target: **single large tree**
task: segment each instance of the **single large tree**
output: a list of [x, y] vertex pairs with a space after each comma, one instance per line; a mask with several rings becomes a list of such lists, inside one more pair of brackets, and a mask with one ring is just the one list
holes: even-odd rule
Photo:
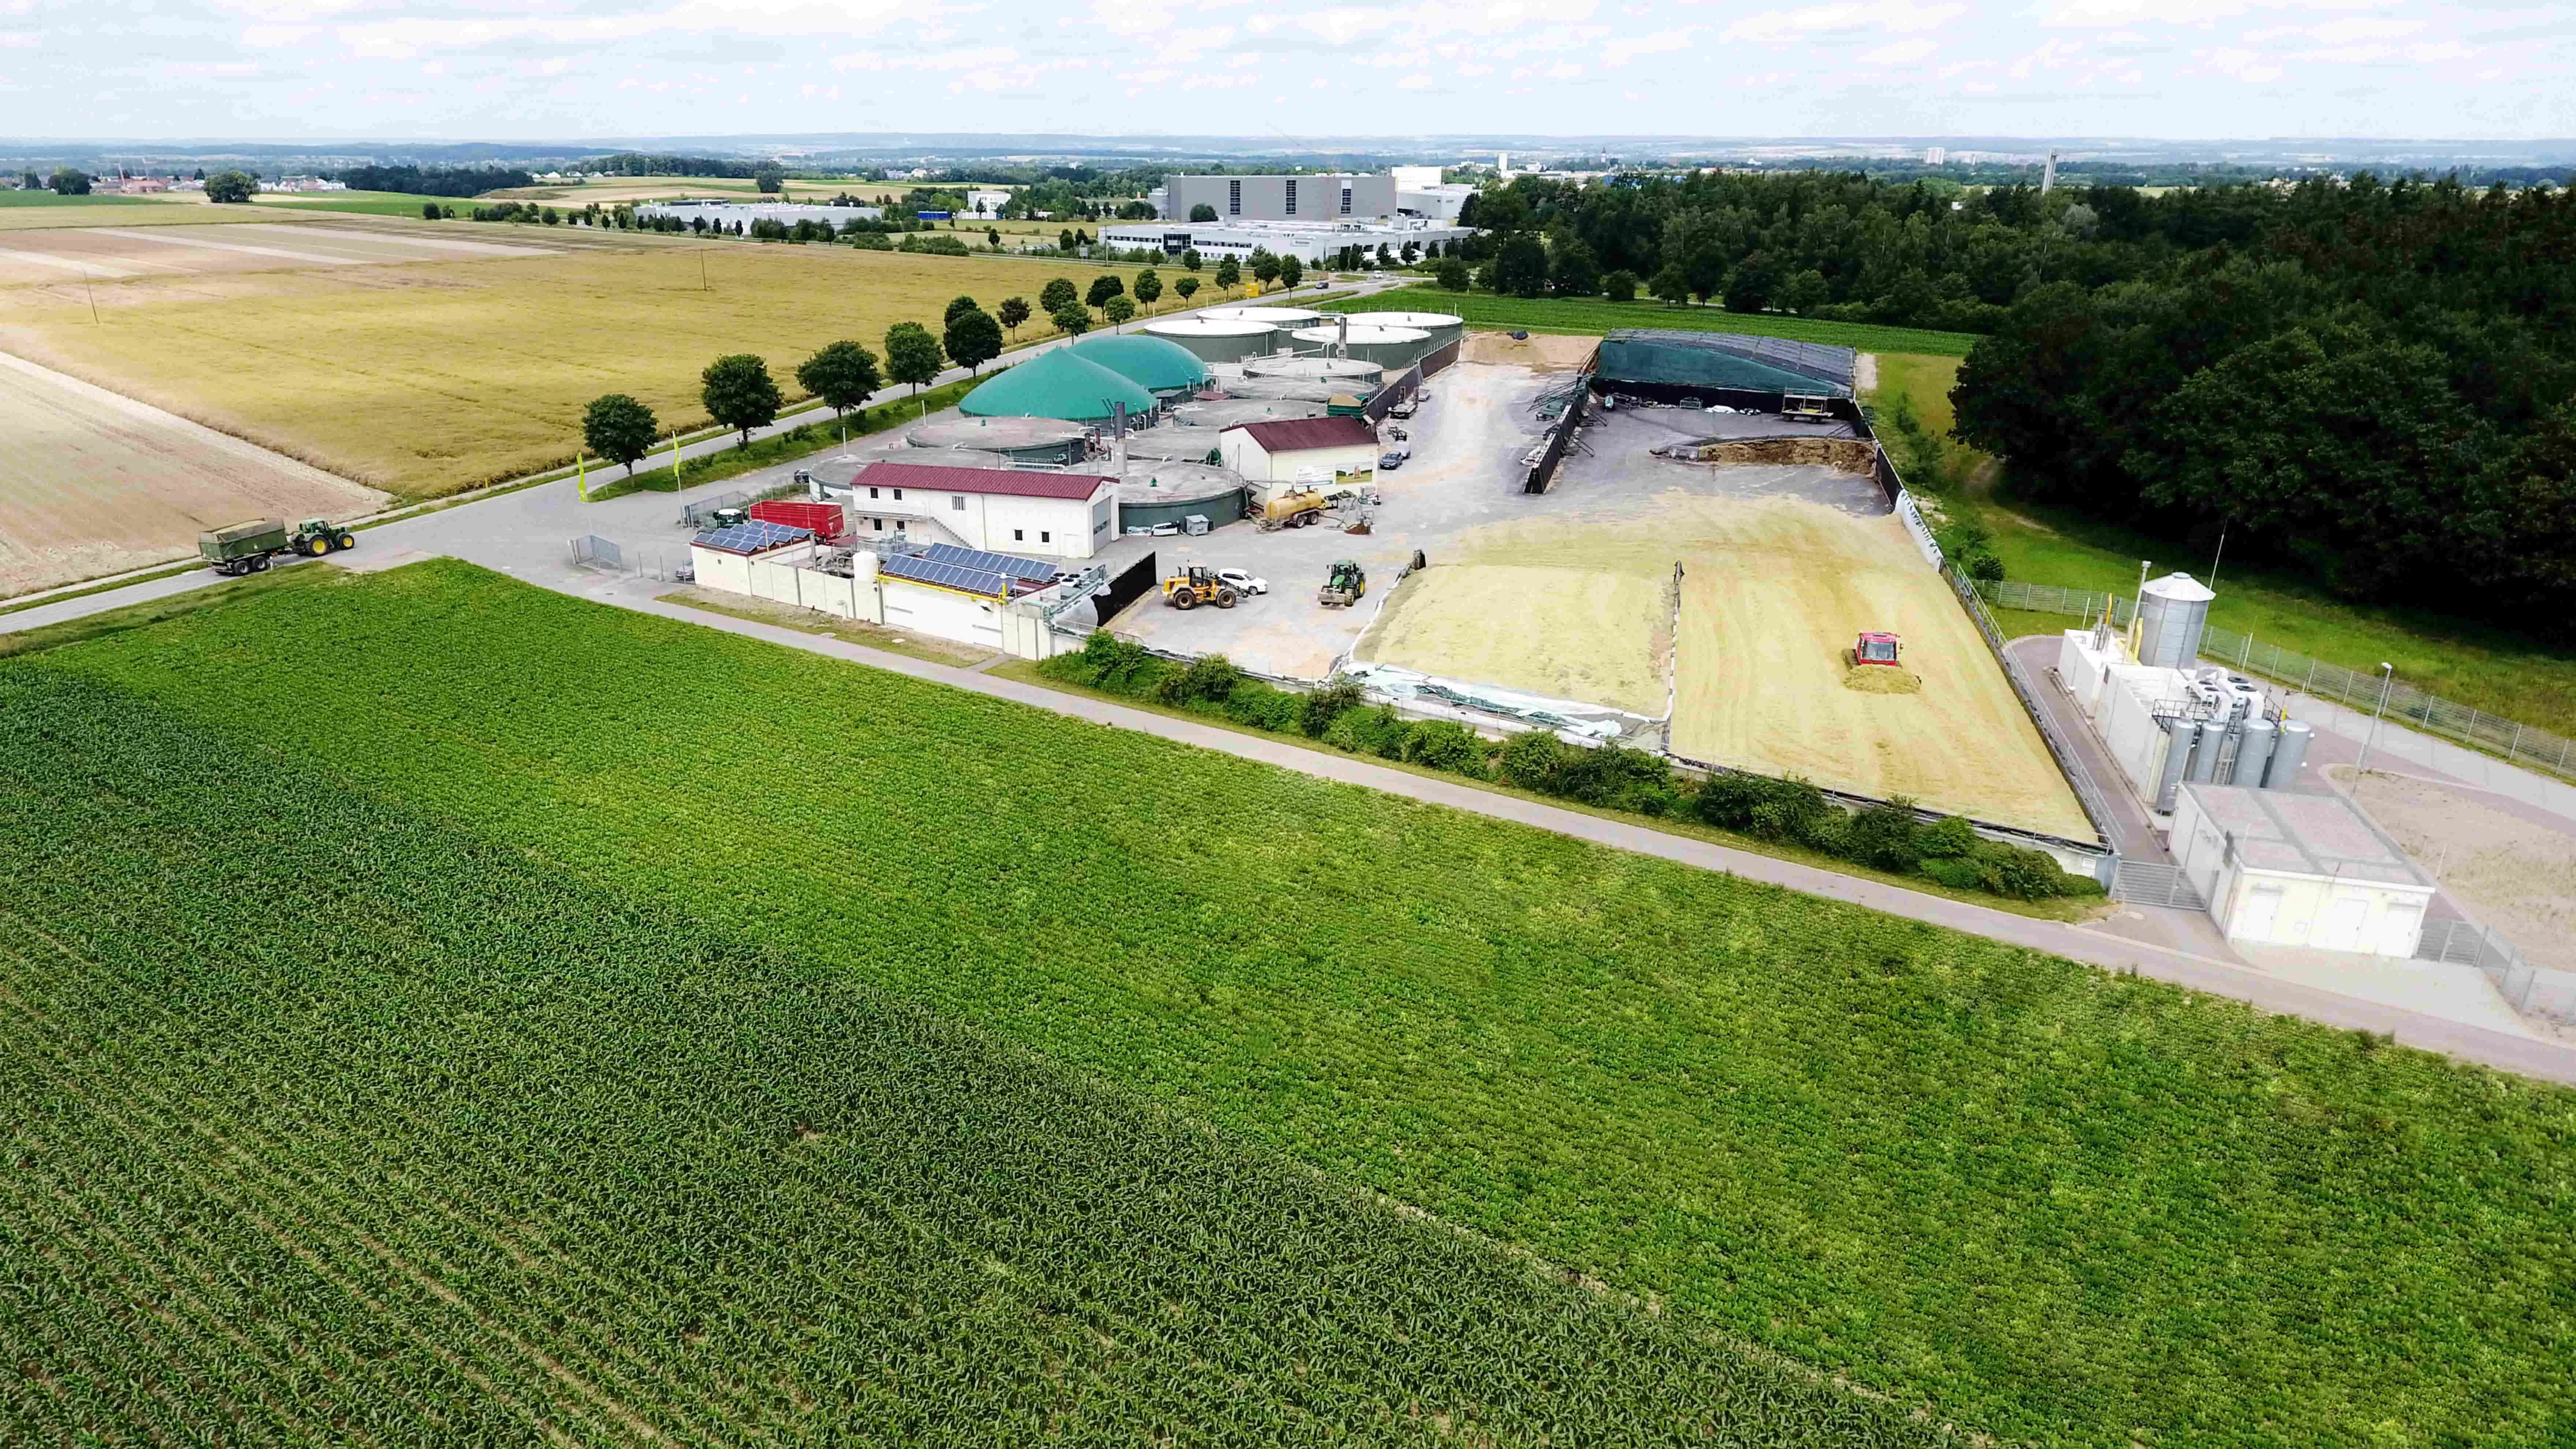
[[259, 188], [256, 178], [239, 170], [222, 170], [209, 177], [206, 183], [206, 196], [211, 203], [249, 203]]
[[1180, 260], [1185, 271], [1194, 274], [1202, 269], [1203, 259], [1195, 247], [1184, 250]]
[[623, 464], [631, 477], [634, 464], [650, 450], [659, 432], [658, 421], [651, 408], [628, 394], [614, 393], [595, 398], [586, 408], [583, 420], [583, 434], [586, 448], [606, 460]]
[[939, 340], [919, 323], [903, 322], [890, 327], [885, 338], [887, 372], [892, 381], [913, 386], [916, 392], [934, 380], [942, 369], [945, 357]]
[[1103, 308], [1104, 315], [1114, 329], [1136, 316], [1137, 308], [1132, 298], [1121, 295], [1108, 298]]
[[1537, 297], [1545, 291], [1548, 283], [1548, 259], [1544, 245], [1537, 237], [1526, 234], [1515, 234], [1504, 241], [1496, 256], [1494, 290], [1500, 293], [1523, 297]]
[[1212, 223], [1218, 220], [1217, 210], [1212, 204], [1200, 203], [1193, 206], [1188, 219], [1194, 223]]
[[756, 168], [754, 177], [757, 190], [765, 195], [782, 193], [786, 175], [784, 168], [774, 162], [766, 162]]
[[1080, 294], [1071, 280], [1059, 277], [1051, 280], [1042, 289], [1038, 302], [1039, 310], [1051, 316], [1079, 303]]
[[1230, 254], [1219, 259], [1214, 272], [1214, 282], [1230, 296], [1233, 290], [1241, 282], [1241, 268], [1236, 258]]
[[1201, 286], [1199, 279], [1194, 276], [1185, 275], [1176, 281], [1174, 289], [1184, 306], [1188, 305], [1191, 299]]
[[1471, 271], [1467, 263], [1458, 257], [1450, 256], [1441, 259], [1434, 269], [1434, 277], [1438, 284], [1445, 289], [1460, 292], [1469, 290], [1472, 283]]
[[1300, 259], [1291, 253], [1278, 258], [1278, 279], [1282, 286], [1292, 288], [1300, 284], [1303, 276], [1303, 265]]
[[1135, 299], [1146, 307], [1149, 313], [1163, 291], [1163, 284], [1154, 269], [1149, 267], [1139, 272], [1130, 290]]
[[983, 363], [998, 356], [1003, 346], [1002, 330], [998, 322], [978, 307], [949, 318], [944, 333], [943, 344], [949, 359], [974, 371]]
[[947, 304], [943, 317], [943, 325], [954, 322], [958, 317], [966, 312], [980, 310], [980, 305], [972, 296], [960, 295]]
[[862, 406], [884, 382], [876, 356], [853, 340], [840, 340], [826, 345], [797, 367], [795, 375], [799, 385], [833, 409], [837, 419], [853, 408]]
[[58, 168], [52, 173], [49, 183], [50, 188], [59, 195], [86, 195], [92, 191], [92, 179], [85, 173], [67, 166]]
[[1091, 326], [1089, 313], [1077, 303], [1070, 304], [1054, 313], [1052, 319], [1057, 327], [1068, 336], [1079, 336], [1087, 332]]
[[1252, 275], [1266, 289], [1279, 277], [1281, 270], [1279, 259], [1265, 248], [1255, 248], [1252, 254]]
[[997, 310], [997, 319], [1002, 326], [1010, 331], [1015, 339], [1017, 327], [1027, 322], [1032, 314], [1032, 309], [1024, 298], [1013, 296], [1002, 300]]
[[1102, 309], [1110, 298], [1123, 295], [1125, 291], [1124, 283], [1115, 275], [1103, 274], [1093, 279], [1084, 301], [1093, 309]]
[[739, 434], [737, 447], [748, 445], [750, 431], [773, 422], [783, 403], [782, 395], [763, 358], [750, 354], [735, 354], [718, 358], [702, 372], [702, 401], [710, 417]]

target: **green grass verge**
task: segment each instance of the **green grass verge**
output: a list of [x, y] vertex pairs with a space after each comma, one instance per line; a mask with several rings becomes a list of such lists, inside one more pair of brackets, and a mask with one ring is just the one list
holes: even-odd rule
[[1600, 335], [1617, 328], [1660, 328], [1739, 333], [1853, 347], [1864, 350], [1960, 357], [1979, 339], [1971, 334], [1814, 320], [1768, 314], [1747, 314], [1700, 306], [1673, 307], [1650, 298], [1622, 304], [1596, 299], [1548, 298], [1526, 299], [1481, 292], [1458, 293], [1425, 284], [1324, 305], [1327, 311], [1426, 311], [1459, 315], [1474, 330], [1524, 329], [1557, 334]]
[[684, 460], [676, 484], [667, 461], [658, 467], [640, 461], [632, 478], [613, 475], [611, 483], [591, 485], [588, 497], [594, 504], [640, 491], [677, 492], [709, 484], [845, 445], [844, 430], [849, 441], [915, 422], [929, 411], [943, 411], [990, 375], [940, 386], [871, 408], [857, 409], [836, 423], [828, 411], [813, 413], [815, 420], [713, 455]]
[[[2419, 610], [2352, 604], [2295, 575], [2220, 562], [2210, 624], [2361, 672], [2375, 672], [2380, 660], [2396, 665], [2396, 677], [2421, 689], [2498, 716], [2576, 738], [2576, 652], [2524, 636]], [[2206, 580], [2212, 563], [2208, 551], [2030, 504], [1965, 504], [1993, 533], [1992, 547], [2012, 579], [2135, 596], [2140, 560], [2152, 560], [2155, 575], [2181, 570]]]
[[[540, 877], [643, 901], [1097, 1072], [1305, 1162], [1777, 1351], [1996, 1434], [2077, 1443], [2552, 1442], [2575, 1425], [2576, 1094], [1984, 941], [534, 589], [463, 565], [436, 561], [77, 644], [13, 665], [113, 685], [287, 761], [287, 815], [352, 789], [423, 811]], [[363, 984], [420, 932], [411, 915], [341, 909], [327, 890], [311, 906], [245, 893], [264, 962], [325, 961]], [[554, 1057], [580, 1068], [598, 1032], [552, 1008], [543, 969], [471, 981], [469, 1033], [562, 1022], [580, 1052], [513, 1035], [469, 1055], [515, 1072]], [[545, 1122], [548, 1151], [586, 1153], [598, 1128], [683, 1140], [572, 1069], [556, 1091], [508, 1093], [514, 1111], [602, 1110]], [[36, 789], [87, 788], [136, 829], [165, 812], [151, 775], [46, 756], [24, 769]], [[724, 1070], [674, 1072], [674, 1089], [767, 1078], [755, 1019], [719, 1014], [723, 1029], [672, 1040], [729, 1050]], [[123, 913], [130, 855], [74, 846], [61, 908]], [[420, 1109], [471, 1162], [491, 1121], [469, 1101]], [[690, 1220], [640, 1234], [595, 1224], [616, 1258], [656, 1259]], [[693, 1135], [793, 1136], [746, 1100]], [[403, 995], [361, 992], [369, 1030], [404, 1029]], [[233, 891], [189, 887], [170, 909], [231, 918]], [[766, 1178], [731, 1177], [703, 1205], [767, 1204]], [[373, 1036], [350, 1023], [327, 1058], [366, 1071]], [[254, 1072], [243, 1093], [339, 1110], [336, 1091], [272, 1092]], [[39, 845], [70, 825], [49, 805], [10, 837]], [[308, 909], [333, 931], [306, 948], [275, 939]], [[210, 971], [203, 946], [161, 973], [166, 993]], [[761, 1303], [720, 1325], [807, 1323]], [[768, 1277], [796, 1283], [834, 1255], [816, 1250]], [[111, 728], [64, 757], [83, 762], [126, 735]], [[286, 1133], [304, 1155], [350, 1133]], [[801, 1075], [761, 1099], [801, 1110]], [[544, 1181], [502, 1157], [489, 1182]]]
[[88, 206], [101, 207], [162, 205], [146, 198], [117, 195], [60, 195], [48, 189], [32, 190], [8, 189], [0, 191], [0, 207], [22, 208], [67, 206], [71, 207]]
[[0, 883], [0, 1088], [13, 1104], [0, 1233], [25, 1262], [0, 1321], [0, 1351], [29, 1386], [3, 1409], [13, 1443], [346, 1441], [441, 1444], [826, 1442], [852, 1444], [1404, 1442], [1939, 1445], [1945, 1436], [1895, 1410], [1557, 1274], [999, 1038], [891, 1000], [848, 973], [456, 828], [435, 803], [55, 670], [0, 668], [0, 827], [15, 844]]

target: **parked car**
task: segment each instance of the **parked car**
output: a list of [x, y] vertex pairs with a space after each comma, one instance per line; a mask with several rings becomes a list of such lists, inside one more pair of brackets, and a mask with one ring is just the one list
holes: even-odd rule
[[1217, 575], [1220, 582], [1235, 589], [1239, 595], [1264, 595], [1270, 590], [1266, 580], [1252, 575], [1248, 571], [1238, 568], [1219, 569]]
[[1405, 460], [1405, 454], [1401, 452], [1390, 451], [1382, 455], [1377, 466], [1382, 470], [1392, 471], [1400, 468]]

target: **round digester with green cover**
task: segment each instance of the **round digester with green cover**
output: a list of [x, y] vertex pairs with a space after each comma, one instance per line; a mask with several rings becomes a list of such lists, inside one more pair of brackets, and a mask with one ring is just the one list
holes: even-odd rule
[[973, 390], [958, 405], [966, 416], [1024, 416], [1093, 423], [1111, 418], [1114, 404], [1124, 404], [1130, 416], [1150, 416], [1157, 404], [1153, 394], [1126, 377], [1061, 347], [1012, 367]]
[[1083, 337], [1069, 348], [1076, 355], [1116, 372], [1161, 397], [1194, 391], [1213, 379], [1208, 365], [1188, 349], [1163, 337], [1135, 334], [1101, 334]]

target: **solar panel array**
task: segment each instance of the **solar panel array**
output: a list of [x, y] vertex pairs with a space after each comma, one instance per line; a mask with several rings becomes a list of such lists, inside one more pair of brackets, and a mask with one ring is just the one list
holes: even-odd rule
[[1009, 574], [970, 568], [915, 555], [895, 555], [879, 562], [880, 574], [997, 599], [1005, 599], [1032, 591], [1026, 582]]
[[1051, 582], [1059, 570], [1056, 564], [937, 542], [917, 552], [930, 561], [1042, 583]]
[[784, 545], [808, 541], [814, 537], [811, 529], [760, 521], [751, 522], [706, 530], [696, 534], [693, 545], [744, 554], [756, 553]]

